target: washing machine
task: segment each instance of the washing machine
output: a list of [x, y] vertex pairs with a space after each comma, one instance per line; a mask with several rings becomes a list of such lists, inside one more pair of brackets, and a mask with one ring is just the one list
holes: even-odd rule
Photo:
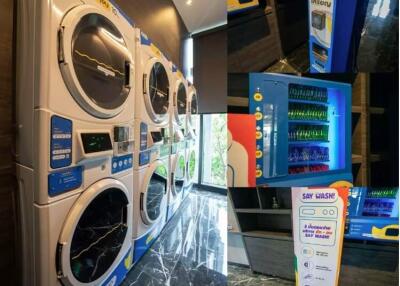
[[160, 157], [150, 163], [148, 167], [134, 170], [134, 193], [134, 207], [133, 216], [134, 216], [132, 237], [134, 242], [133, 260], [136, 264], [160, 234], [166, 223], [167, 209], [167, 204], [170, 181], [169, 177], [170, 173], [169, 167], [170, 161], [170, 151], [168, 147], [160, 149]]
[[168, 198], [167, 221], [169, 221], [178, 209], [182, 201], [182, 192], [186, 174], [185, 159], [185, 153], [187, 129], [187, 108], [188, 84], [183, 75], [175, 65], [171, 62], [173, 90], [173, 107], [170, 119], [171, 149], [170, 166], [171, 174], [170, 181], [171, 183]]
[[187, 107], [188, 105], [187, 120], [187, 125], [186, 156], [186, 180], [184, 184], [183, 198], [186, 198], [191, 191], [193, 186], [194, 181], [198, 172], [198, 149], [197, 140], [198, 132], [197, 127], [199, 118], [198, 111], [198, 99], [196, 90], [194, 86], [190, 84], [189, 89], [189, 93]]
[[169, 61], [144, 33], [139, 29], [135, 29], [136, 53], [136, 87], [137, 95], [135, 105], [135, 138], [137, 138], [135, 146], [135, 153], [139, 156], [135, 156], [134, 167], [136, 169], [147, 168], [150, 162], [159, 156], [157, 152], [160, 146], [167, 144], [170, 142], [169, 127], [170, 114], [172, 107], [171, 84], [172, 76]]
[[119, 9], [107, 1], [78, 0], [46, 1], [23, 0], [18, 2], [17, 46], [17, 157], [17, 167], [20, 238], [21, 285], [53, 286], [58, 285], [119, 285], [131, 266], [133, 248], [132, 243], [133, 129], [135, 96], [134, 91], [135, 78], [134, 59], [135, 41], [131, 24]]

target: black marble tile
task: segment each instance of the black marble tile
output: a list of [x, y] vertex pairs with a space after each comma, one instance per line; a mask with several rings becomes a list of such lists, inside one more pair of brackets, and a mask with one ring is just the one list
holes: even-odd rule
[[219, 195], [208, 192], [197, 191], [189, 195], [173, 218], [167, 225], [150, 249], [134, 267], [130, 272], [122, 285], [226, 285], [227, 281], [227, 205], [226, 196]]
[[287, 286], [291, 286], [295, 285], [295, 282], [267, 276], [261, 274], [253, 273], [249, 268], [236, 265], [228, 264], [228, 285], [233, 286]]
[[367, 13], [360, 41], [357, 59], [357, 69], [362, 72], [382, 72], [393, 71], [398, 65], [398, 0], [370, 0], [368, 4]]

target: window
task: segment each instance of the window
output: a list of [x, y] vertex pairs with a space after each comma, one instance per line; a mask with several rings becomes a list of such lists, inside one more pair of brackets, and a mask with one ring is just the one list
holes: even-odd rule
[[201, 157], [202, 165], [202, 169], [201, 184], [211, 186], [226, 188], [227, 143], [227, 114], [209, 114], [207, 115], [202, 115], [202, 159]]

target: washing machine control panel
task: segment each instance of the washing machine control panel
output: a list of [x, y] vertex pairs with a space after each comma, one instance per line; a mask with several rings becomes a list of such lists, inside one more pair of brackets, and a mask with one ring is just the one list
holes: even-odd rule
[[56, 169], [66, 167], [71, 165], [72, 161], [72, 138], [73, 126], [72, 121], [55, 115], [51, 117], [50, 157], [50, 165], [52, 169]]

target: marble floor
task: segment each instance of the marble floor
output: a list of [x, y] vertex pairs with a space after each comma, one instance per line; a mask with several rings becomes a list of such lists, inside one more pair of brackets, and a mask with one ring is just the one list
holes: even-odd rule
[[236, 265], [228, 264], [228, 285], [231, 286], [294, 286], [295, 282], [267, 276], [260, 274], [253, 273], [248, 267], [244, 267]]
[[368, 72], [383, 72], [392, 71], [398, 67], [398, 27], [399, 23], [398, 14], [399, 5], [398, 0], [369, 0], [367, 14], [362, 32], [358, 54], [357, 63], [357, 67], [359, 71]]
[[203, 191], [195, 191], [184, 201], [181, 207], [162, 232], [151, 248], [134, 267], [130, 272], [122, 285], [175, 285], [226, 285], [227, 279], [227, 201], [225, 196]]
[[285, 58], [277, 62], [268, 68], [265, 72], [280, 73], [291, 73], [295, 74], [302, 73], [307, 73], [309, 70], [309, 60], [308, 43], [305, 43], [293, 51]]

